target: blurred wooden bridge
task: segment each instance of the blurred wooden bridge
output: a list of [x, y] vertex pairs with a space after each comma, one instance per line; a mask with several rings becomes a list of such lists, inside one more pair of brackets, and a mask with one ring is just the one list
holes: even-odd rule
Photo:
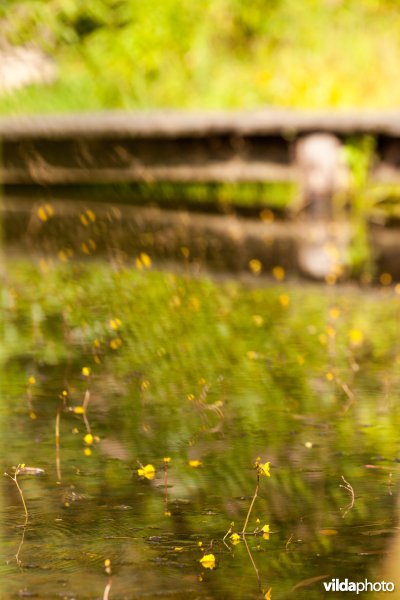
[[371, 174], [374, 180], [387, 182], [400, 181], [400, 112], [386, 113], [339, 112], [327, 113], [281, 110], [265, 110], [253, 112], [189, 113], [166, 111], [144, 113], [116, 113], [0, 118], [0, 138], [2, 145], [2, 163], [0, 174], [2, 184], [61, 184], [69, 185], [98, 183], [171, 181], [176, 182], [242, 182], [293, 181], [298, 177], [295, 147], [298, 140], [313, 134], [330, 134], [343, 141], [347, 138], [368, 135], [375, 137], [375, 160]]
[[[163, 111], [136, 113], [114, 113], [0, 118], [0, 141], [1, 147], [0, 178], [10, 210], [28, 207], [42, 195], [56, 198], [61, 188], [65, 197], [74, 198], [73, 190], [77, 188], [89, 190], [93, 185], [169, 182], [177, 183], [252, 182], [298, 182], [303, 206], [298, 222], [253, 222], [230, 218], [229, 228], [226, 216], [207, 214], [196, 218], [175, 210], [156, 212], [145, 207], [133, 207], [129, 217], [135, 221], [136, 232], [145, 231], [155, 238], [162, 232], [161, 238], [176, 239], [176, 245], [190, 246], [194, 237], [207, 237], [211, 246], [231, 248], [234, 238], [240, 246], [237, 262], [243, 269], [248, 257], [257, 255], [264, 264], [285, 264], [317, 279], [332, 275], [339, 277], [346, 271], [351, 234], [349, 221], [335, 222], [331, 199], [349, 189], [350, 173], [341, 148], [346, 141], [370, 137], [374, 140], [368, 181], [400, 184], [400, 112], [345, 112], [327, 113], [281, 110], [263, 110], [250, 112], [190, 113]], [[377, 268], [400, 278], [399, 244], [397, 232], [372, 227], [370, 237]]]

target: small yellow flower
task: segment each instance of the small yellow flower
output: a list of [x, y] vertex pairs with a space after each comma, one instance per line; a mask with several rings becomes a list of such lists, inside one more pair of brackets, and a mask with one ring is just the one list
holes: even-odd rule
[[334, 307], [329, 310], [329, 316], [332, 318], [330, 319], [336, 320], [340, 315], [340, 310], [337, 308]]
[[106, 559], [104, 562], [104, 564], [105, 572], [109, 575], [111, 575], [111, 563], [110, 559]]
[[272, 600], [272, 588], [269, 588], [264, 597], [264, 600]]
[[286, 294], [281, 294], [279, 297], [279, 301], [281, 305], [281, 306], [285, 307], [289, 306], [290, 302], [290, 297]]
[[149, 268], [152, 266], [152, 261], [149, 255], [145, 253], [141, 252], [136, 258], [135, 262], [136, 266], [138, 269]]
[[261, 327], [263, 325], [264, 321], [263, 317], [259, 315], [253, 315], [252, 318], [253, 321], [257, 327]]
[[164, 463], [167, 464], [171, 462], [171, 457], [164, 457], [163, 460]]
[[255, 259], [251, 259], [248, 264], [250, 270], [253, 274], [257, 276], [261, 273], [263, 266], [260, 260], [253, 258]]
[[86, 377], [89, 377], [91, 373], [91, 368], [86, 366], [82, 368], [82, 375]]
[[362, 331], [361, 331], [357, 329], [353, 329], [349, 331], [349, 336], [350, 344], [355, 347], [361, 346], [363, 342], [364, 338]]
[[270, 528], [269, 524], [265, 525], [264, 525], [261, 530], [263, 533], [263, 539], [268, 540], [269, 540], [270, 532]]
[[122, 343], [122, 342], [121, 338], [115, 338], [111, 340], [109, 344], [111, 348], [111, 349], [116, 350], [121, 347]]
[[210, 553], [203, 556], [200, 560], [200, 562], [204, 568], [212, 570], [215, 568], [216, 564], [215, 557], [214, 555]]
[[84, 436], [84, 442], [88, 445], [92, 445], [94, 439], [92, 434], [88, 433]]
[[188, 463], [190, 467], [197, 468], [202, 465], [202, 462], [199, 460], [195, 459], [193, 460], [189, 460], [189, 463]]
[[110, 320], [109, 323], [110, 328], [114, 330], [118, 330], [121, 327], [122, 323], [120, 319], [119, 318], [115, 318]]
[[86, 214], [92, 222], [95, 222], [96, 218], [96, 217], [94, 213], [91, 209], [87, 209]]
[[262, 475], [270, 477], [270, 462], [267, 462], [263, 464], [257, 461], [256, 463], [256, 467], [260, 475]]
[[85, 410], [83, 406], [77, 406], [72, 409], [72, 411], [76, 414], [84, 414], [85, 412]]
[[334, 379], [334, 374], [331, 372], [327, 372], [325, 376], [328, 381], [333, 381]]
[[235, 545], [239, 544], [241, 540], [240, 535], [236, 534], [238, 533], [233, 533], [230, 537], [231, 542], [234, 546]]
[[284, 268], [280, 266], [275, 266], [272, 270], [272, 274], [274, 278], [278, 281], [281, 281], [285, 279], [285, 275], [286, 275]]
[[141, 390], [144, 391], [148, 389], [149, 389], [150, 385], [150, 381], [146, 379], [143, 379], [140, 384]]
[[389, 273], [382, 273], [380, 276], [380, 283], [384, 286], [389, 286], [392, 282], [392, 275]]
[[92, 452], [93, 451], [89, 448], [87, 446], [84, 450], [85, 457], [86, 456], [88, 457], [91, 456]]
[[31, 386], [36, 384], [36, 380], [34, 376], [30, 376], [28, 379], [28, 385], [30, 385]]
[[144, 478], [150, 480], [154, 479], [155, 475], [155, 469], [153, 465], [149, 464], [145, 465], [147, 466], [141, 467], [137, 470], [139, 477]]

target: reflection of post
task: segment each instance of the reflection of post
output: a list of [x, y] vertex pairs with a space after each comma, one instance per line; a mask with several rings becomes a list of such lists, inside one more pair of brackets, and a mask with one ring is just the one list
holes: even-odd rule
[[0, 278], [4, 280], [5, 274], [5, 268], [3, 246], [3, 215], [4, 211], [3, 198], [3, 183], [1, 173], [2, 173], [3, 157], [2, 141], [0, 137]]
[[338, 222], [334, 204], [335, 198], [346, 190], [349, 178], [347, 167], [343, 160], [343, 155], [340, 141], [334, 136], [330, 134], [312, 134], [302, 138], [297, 142], [295, 154], [297, 167], [299, 172], [302, 205], [304, 210], [304, 234], [299, 246], [299, 265], [306, 275], [319, 279], [329, 277], [336, 278], [342, 275], [346, 262], [346, 254], [349, 238], [349, 232], [348, 223]]
[[395, 586], [393, 592], [389, 593], [382, 592], [375, 595], [378, 598], [385, 598], [390, 597], [391, 600], [400, 600], [400, 572], [399, 568], [400, 560], [400, 531], [397, 531], [392, 539], [388, 549], [387, 555], [380, 570], [377, 575], [376, 580], [384, 580], [387, 582], [392, 582]]

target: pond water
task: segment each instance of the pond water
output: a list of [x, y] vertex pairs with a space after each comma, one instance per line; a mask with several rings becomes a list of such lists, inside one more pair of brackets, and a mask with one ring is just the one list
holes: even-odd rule
[[[149, 598], [187, 599], [322, 598], [326, 593], [322, 583], [333, 580], [398, 581], [396, 565], [400, 557], [399, 500], [400, 451], [399, 434], [400, 297], [393, 286], [370, 289], [293, 283], [266, 278], [221, 281], [157, 270], [146, 253], [119, 264], [103, 261], [70, 262], [18, 257], [4, 259], [1, 304], [0, 394], [1, 468], [11, 476], [0, 479], [0, 599], [19, 597], [115, 600]], [[43, 475], [16, 475], [28, 512], [26, 525], [22, 499], [13, 476], [17, 465], [45, 470]], [[255, 461], [270, 463], [270, 476], [257, 472]], [[259, 492], [249, 513], [259, 474]], [[241, 535], [247, 515], [246, 536]]]

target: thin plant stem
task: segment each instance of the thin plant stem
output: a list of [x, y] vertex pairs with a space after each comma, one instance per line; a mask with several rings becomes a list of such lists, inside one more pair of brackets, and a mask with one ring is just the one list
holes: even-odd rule
[[108, 600], [109, 598], [109, 594], [112, 584], [112, 578], [110, 577], [106, 586], [103, 593], [103, 600]]
[[248, 511], [244, 525], [241, 533], [242, 533], [243, 537], [245, 534], [249, 519], [256, 499], [258, 495], [259, 485], [259, 473], [257, 473], [257, 482], [255, 491]]
[[9, 475], [8, 473], [4, 473], [4, 475], [10, 478], [15, 484], [18, 490], [23, 506], [24, 510], [25, 518], [24, 524], [22, 525], [23, 531], [20, 543], [17, 552], [15, 556], [17, 564], [21, 566], [21, 562], [19, 558], [19, 555], [24, 542], [25, 533], [26, 527], [28, 523], [29, 516], [26, 503], [24, 497], [23, 492], [18, 482], [17, 478], [20, 471], [21, 465], [19, 464], [16, 468], [13, 476]]
[[254, 570], [255, 570], [258, 582], [258, 586], [261, 593], [262, 590], [262, 584], [260, 574], [252, 555], [245, 536], [243, 538], [244, 543]]
[[7, 473], [3, 474], [13, 480], [17, 488], [20, 495], [24, 510], [25, 516], [25, 521], [24, 526], [26, 526], [28, 522], [28, 512], [26, 504], [21, 487], [20, 486], [17, 479], [21, 465], [20, 464], [16, 467], [15, 472], [13, 477]]
[[91, 435], [91, 428], [86, 414], [88, 405], [90, 401], [90, 391], [86, 390], [83, 403], [83, 410], [84, 410], [83, 414], [83, 418], [87, 432]]

